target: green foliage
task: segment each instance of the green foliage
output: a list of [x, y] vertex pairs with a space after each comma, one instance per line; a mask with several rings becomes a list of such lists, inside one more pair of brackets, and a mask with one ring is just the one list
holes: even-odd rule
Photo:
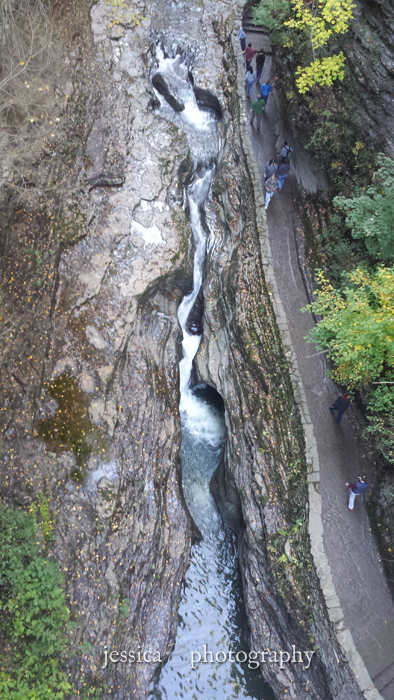
[[318, 275], [320, 286], [317, 292], [317, 299], [307, 309], [322, 317], [310, 334], [310, 339], [329, 349], [328, 355], [334, 362], [333, 378], [341, 384], [345, 384], [350, 388], [366, 384], [381, 377], [388, 368], [394, 368], [394, 267], [388, 268], [378, 267], [375, 272], [369, 273], [359, 268], [346, 275], [347, 284], [341, 292], [335, 289], [324, 277], [323, 272]]
[[130, 602], [128, 598], [124, 598], [121, 602], [119, 606], [119, 617], [118, 619], [119, 623], [128, 615], [130, 614]]
[[352, 188], [364, 186], [369, 183], [374, 169], [377, 165], [377, 155], [364, 143], [354, 138], [358, 128], [354, 119], [354, 115], [349, 115], [346, 110], [331, 98], [328, 107], [325, 97], [321, 94], [317, 94], [309, 99], [310, 117], [313, 124], [313, 131], [306, 148], [312, 152], [322, 167], [329, 171], [333, 183], [337, 192], [348, 185], [349, 177], [352, 176]]
[[37, 528], [34, 514], [22, 512], [16, 509], [9, 508], [0, 504], [0, 588], [2, 600], [11, 596], [12, 589], [19, 586], [27, 564], [31, 557], [37, 554], [39, 550], [38, 545], [35, 541]]
[[[327, 227], [322, 231], [322, 243], [324, 247], [324, 253], [329, 259], [330, 278], [334, 286], [340, 288], [346, 284], [343, 273], [348, 272], [357, 267], [363, 257], [363, 248], [362, 243], [354, 240], [350, 235], [343, 221], [343, 217], [337, 213], [335, 213], [328, 217]], [[362, 261], [366, 263], [370, 260]]]
[[290, 0], [264, 0], [257, 5], [253, 7], [253, 23], [259, 26], [263, 26], [268, 32], [270, 36], [270, 42], [274, 45], [276, 44], [283, 45], [290, 40], [290, 31], [285, 27], [285, 22], [290, 15], [291, 9]]
[[351, 229], [352, 235], [355, 239], [363, 239], [369, 253], [384, 260], [394, 256], [393, 222], [394, 218], [394, 161], [382, 154], [378, 156], [378, 168], [374, 175], [372, 184], [360, 193], [350, 198], [340, 197], [334, 197], [334, 204], [340, 209], [346, 213], [346, 224]]
[[42, 659], [49, 657], [56, 653], [61, 646], [61, 637], [63, 633], [63, 629], [69, 617], [69, 612], [66, 606], [64, 593], [59, 585], [60, 581], [59, 571], [57, 565], [41, 557], [37, 557], [29, 563], [12, 600], [8, 600], [7, 610], [13, 613], [10, 636], [16, 641], [20, 637], [24, 637], [24, 645], [29, 646], [30, 663], [34, 663], [33, 655], [37, 655], [37, 664], [41, 665]]
[[8, 506], [0, 505], [0, 618], [6, 642], [1, 656], [0, 681], [0, 696], [7, 700], [62, 700], [71, 689], [65, 673], [61, 670], [60, 657], [65, 647], [65, 632], [69, 614], [61, 584], [61, 576], [56, 564], [40, 555], [40, 549], [37, 542], [37, 528], [34, 513], [26, 513]]
[[[390, 464], [394, 466], [394, 384], [382, 384], [375, 387], [368, 403], [368, 418], [369, 424], [365, 432], [373, 436], [379, 449]], [[388, 379], [394, 380], [394, 375], [390, 375]]]
[[49, 510], [49, 495], [45, 496], [44, 494], [39, 494], [40, 503], [39, 504], [39, 508], [41, 519], [41, 527], [43, 534], [45, 540], [47, 544], [55, 539], [54, 532], [54, 522], [51, 514]]

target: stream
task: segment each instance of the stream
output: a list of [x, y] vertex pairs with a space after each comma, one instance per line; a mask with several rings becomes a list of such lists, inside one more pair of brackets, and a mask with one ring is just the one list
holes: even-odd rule
[[190, 567], [184, 580], [179, 615], [178, 633], [172, 653], [152, 684], [149, 699], [196, 698], [222, 700], [237, 698], [254, 698], [258, 700], [272, 700], [274, 696], [262, 677], [258, 664], [249, 662], [247, 640], [247, 621], [243, 599], [235, 536], [224, 527], [209, 488], [211, 478], [223, 456], [226, 433], [224, 411], [220, 409], [220, 396], [217, 406], [194, 391], [191, 380], [193, 364], [201, 339], [198, 322], [190, 321], [189, 317], [203, 284], [207, 237], [201, 218], [201, 210], [209, 194], [219, 144], [217, 121], [212, 112], [199, 109], [189, 77], [189, 69], [179, 54], [172, 58], [165, 57], [163, 50], [157, 48], [158, 65], [156, 72], [165, 78], [173, 93], [186, 107], [176, 114], [162, 96], [158, 95], [164, 115], [186, 133], [194, 165], [194, 176], [187, 188], [187, 200], [194, 245], [193, 289], [182, 301], [178, 310], [178, 319], [183, 332], [183, 358], [179, 364], [180, 384], [180, 410], [182, 430], [181, 462], [183, 491], [188, 509], [202, 536], [202, 540], [192, 548]]

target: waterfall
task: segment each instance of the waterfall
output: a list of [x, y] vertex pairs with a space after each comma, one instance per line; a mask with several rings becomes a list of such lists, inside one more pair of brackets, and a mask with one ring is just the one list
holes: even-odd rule
[[[160, 677], [152, 684], [150, 700], [169, 698], [231, 700], [237, 698], [254, 698], [258, 700], [269, 700], [273, 697], [259, 670], [254, 670], [234, 659], [223, 662], [223, 656], [230, 652], [247, 654], [245, 635], [247, 624], [234, 536], [225, 530], [209, 489], [210, 480], [223, 456], [225, 433], [224, 413], [194, 393], [191, 384], [192, 367], [201, 339], [198, 328], [188, 320], [203, 284], [207, 237], [201, 217], [202, 206], [208, 197], [218, 149], [217, 122], [213, 115], [199, 109], [193, 89], [188, 77], [188, 67], [179, 56], [167, 59], [159, 48], [157, 72], [166, 79], [176, 100], [186, 106], [182, 111], [174, 112], [164, 98], [159, 94], [164, 114], [186, 133], [194, 163], [194, 176], [186, 191], [194, 243], [193, 288], [183, 299], [178, 310], [178, 318], [183, 334], [183, 357], [179, 364], [180, 384], [180, 410], [182, 430], [181, 460], [183, 492], [189, 510], [204, 539], [192, 548], [191, 563], [185, 579], [179, 614], [179, 627], [174, 651], [161, 670]], [[191, 667], [191, 658], [197, 659], [201, 655], [201, 663]]]

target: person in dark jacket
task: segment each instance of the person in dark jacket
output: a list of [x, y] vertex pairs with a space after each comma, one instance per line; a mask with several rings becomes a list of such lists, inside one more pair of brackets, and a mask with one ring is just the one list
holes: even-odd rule
[[271, 159], [265, 166], [264, 171], [264, 181], [265, 181], [270, 177], [276, 173], [278, 167], [275, 160]]
[[256, 57], [256, 65], [257, 83], [259, 83], [262, 72], [264, 66], [266, 55], [265, 50], [261, 50], [257, 52]]
[[284, 141], [283, 147], [280, 154], [282, 158], [282, 162], [284, 162], [287, 157], [287, 160], [292, 153], [293, 153], [293, 149], [292, 148], [288, 143], [287, 141]]
[[352, 484], [346, 483], [346, 486], [348, 486], [350, 491], [348, 506], [349, 509], [352, 510], [354, 509], [354, 505], [355, 497], [363, 493], [368, 487], [366, 476], [362, 475], [359, 475], [356, 482]]
[[283, 161], [279, 167], [277, 175], [278, 177], [279, 186], [279, 190], [281, 190], [283, 186], [284, 182], [290, 171], [290, 164], [288, 159], [287, 158], [283, 160]]
[[338, 397], [334, 404], [330, 407], [330, 411], [338, 411], [337, 424], [340, 424], [344, 413], [348, 408], [350, 404], [350, 399], [347, 395], [343, 395]]

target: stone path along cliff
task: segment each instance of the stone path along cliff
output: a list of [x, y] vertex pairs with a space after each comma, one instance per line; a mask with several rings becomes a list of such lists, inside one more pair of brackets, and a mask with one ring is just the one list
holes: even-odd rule
[[[357, 499], [354, 511], [350, 512], [347, 507], [348, 491], [344, 483], [354, 480], [359, 472], [366, 472], [369, 481], [373, 480], [373, 466], [367, 454], [367, 447], [358, 440], [352, 421], [352, 409], [348, 411], [340, 426], [336, 424], [335, 415], [330, 414], [329, 407], [340, 391], [327, 375], [327, 364], [324, 354], [316, 354], [319, 349], [304, 339], [313, 324], [313, 317], [299, 310], [309, 302], [297, 257], [295, 230], [295, 213], [293, 202], [297, 186], [294, 176], [290, 175], [286, 180], [281, 192], [276, 191], [267, 211], [272, 250], [272, 261], [282, 303], [285, 309], [312, 420], [317, 444], [321, 478], [320, 482], [323, 510], [324, 543], [335, 586], [344, 614], [345, 625], [351, 632], [355, 644], [377, 689], [385, 700], [394, 700], [394, 605], [387, 586], [374, 539], [371, 533], [365, 504], [361, 498]], [[275, 90], [270, 95], [260, 132], [250, 127], [251, 138], [262, 178], [266, 162], [278, 154]], [[247, 31], [246, 37], [256, 50], [262, 48], [269, 49], [268, 38], [261, 33]], [[261, 82], [271, 79], [272, 58], [267, 56]], [[259, 87], [255, 84], [249, 104], [258, 96]], [[297, 148], [293, 157], [297, 160]]]

